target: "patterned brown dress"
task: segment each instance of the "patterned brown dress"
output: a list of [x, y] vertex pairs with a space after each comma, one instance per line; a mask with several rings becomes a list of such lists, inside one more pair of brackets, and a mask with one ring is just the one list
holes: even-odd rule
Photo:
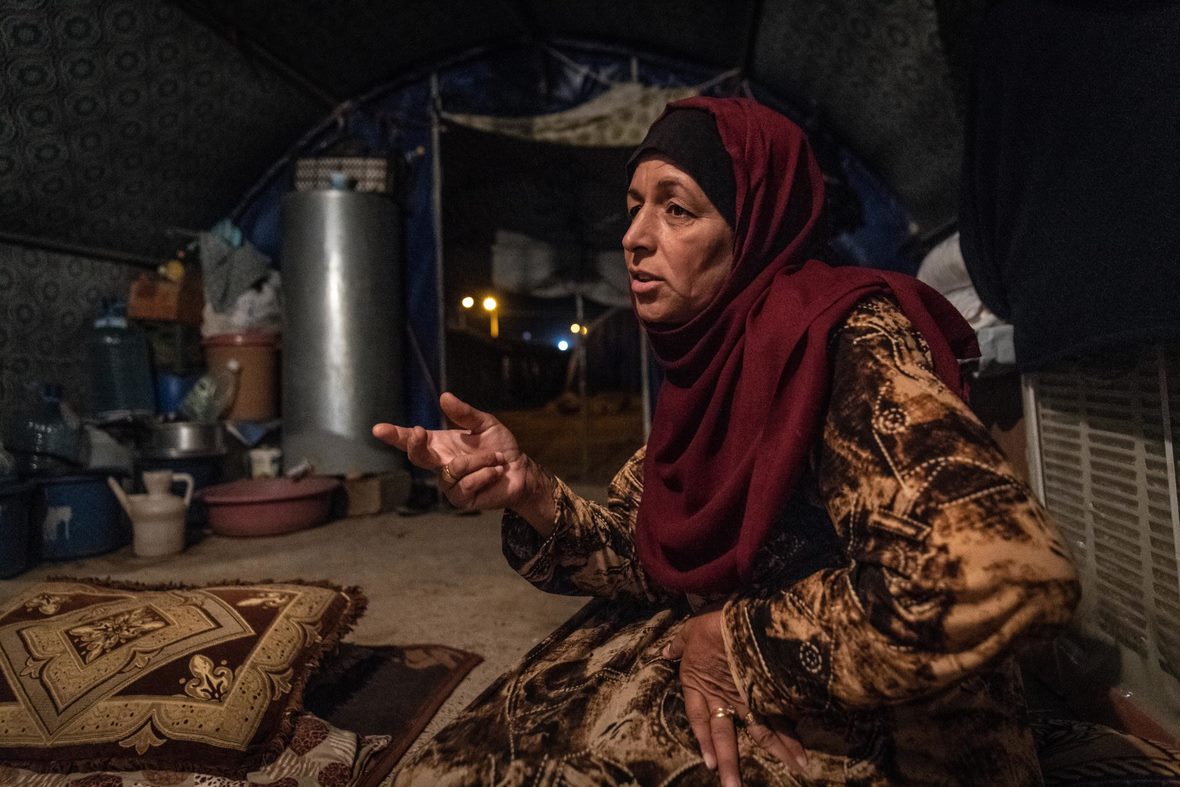
[[[780, 527], [761, 553], [754, 584], [726, 600], [724, 614], [731, 672], [756, 714], [789, 718], [809, 755], [807, 773], [796, 778], [739, 732], [742, 777], [747, 785], [858, 784], [1034, 785], [1042, 782], [1011, 649], [1019, 641], [1049, 633], [1068, 620], [1080, 594], [1075, 570], [1058, 533], [966, 405], [934, 376], [924, 342], [890, 300], [875, 298], [859, 304], [830, 342], [835, 372], [829, 410], [806, 491], [785, 504]], [[631, 534], [642, 489], [642, 448], [611, 482], [608, 504], [591, 503], [557, 483], [558, 527], [547, 541], [509, 511], [503, 521], [503, 548], [512, 566], [536, 586], [550, 592], [591, 595], [596, 599], [494, 683], [399, 771], [397, 785], [716, 785], [717, 776], [705, 768], [686, 718], [676, 665], [660, 657], [661, 648], [704, 600], [674, 596], [650, 583], [637, 559]]]

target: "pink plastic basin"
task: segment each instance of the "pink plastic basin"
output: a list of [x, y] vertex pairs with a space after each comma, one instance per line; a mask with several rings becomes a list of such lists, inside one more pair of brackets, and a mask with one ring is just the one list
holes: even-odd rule
[[341, 485], [337, 479], [326, 477], [309, 477], [297, 481], [284, 478], [246, 479], [206, 487], [197, 493], [207, 506], [209, 525], [215, 533], [228, 536], [266, 536], [293, 532], [326, 522], [331, 517], [333, 492]]

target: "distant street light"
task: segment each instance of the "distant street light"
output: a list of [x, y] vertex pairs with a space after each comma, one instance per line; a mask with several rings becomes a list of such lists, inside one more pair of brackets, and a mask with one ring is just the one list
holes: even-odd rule
[[558, 341], [557, 348], [561, 351], [567, 351], [569, 348], [569, 342], [563, 339]]
[[579, 323], [575, 322], [570, 325], [570, 329], [571, 333], [576, 334], [580, 334], [582, 331], [582, 327]]
[[484, 310], [488, 312], [490, 316], [490, 334], [492, 338], [498, 338], [499, 332], [499, 328], [497, 308], [498, 304], [495, 298], [489, 295], [484, 298], [482, 304]]
[[462, 309], [458, 315], [458, 324], [460, 329], [466, 331], [467, 329], [467, 312], [471, 310], [475, 304], [475, 300], [472, 296], [468, 295], [461, 298], [460, 303]]

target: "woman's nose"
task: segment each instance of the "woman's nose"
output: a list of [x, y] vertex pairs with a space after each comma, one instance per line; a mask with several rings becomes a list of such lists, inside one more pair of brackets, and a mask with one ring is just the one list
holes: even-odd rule
[[644, 250], [650, 251], [654, 248], [650, 226], [647, 216], [647, 212], [641, 208], [632, 218], [628, 227], [622, 239], [622, 244], [624, 251], [633, 253]]

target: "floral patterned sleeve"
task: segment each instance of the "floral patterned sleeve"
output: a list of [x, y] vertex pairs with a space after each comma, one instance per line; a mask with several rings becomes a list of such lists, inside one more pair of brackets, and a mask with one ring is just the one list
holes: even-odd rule
[[556, 528], [548, 539], [542, 539], [530, 525], [509, 508], [502, 520], [502, 547], [509, 564], [527, 580], [542, 590], [553, 593], [645, 602], [668, 601], [667, 593], [650, 582], [640, 565], [633, 536], [635, 521], [642, 490], [642, 471], [645, 449], [641, 448], [616, 475], [608, 488], [608, 502], [603, 504], [587, 500], [574, 493], [564, 482], [554, 478], [556, 518]]
[[727, 647], [735, 680], [758, 713], [796, 717], [799, 711], [870, 708], [929, 695], [990, 665], [1020, 638], [1048, 633], [1069, 619], [1080, 595], [1074, 567], [1058, 532], [968, 407], [934, 375], [925, 342], [891, 301], [876, 297], [859, 305], [832, 340], [834, 378], [818, 465], [819, 492], [844, 551], [840, 564], [821, 569], [786, 587], [730, 600], [724, 608]]

